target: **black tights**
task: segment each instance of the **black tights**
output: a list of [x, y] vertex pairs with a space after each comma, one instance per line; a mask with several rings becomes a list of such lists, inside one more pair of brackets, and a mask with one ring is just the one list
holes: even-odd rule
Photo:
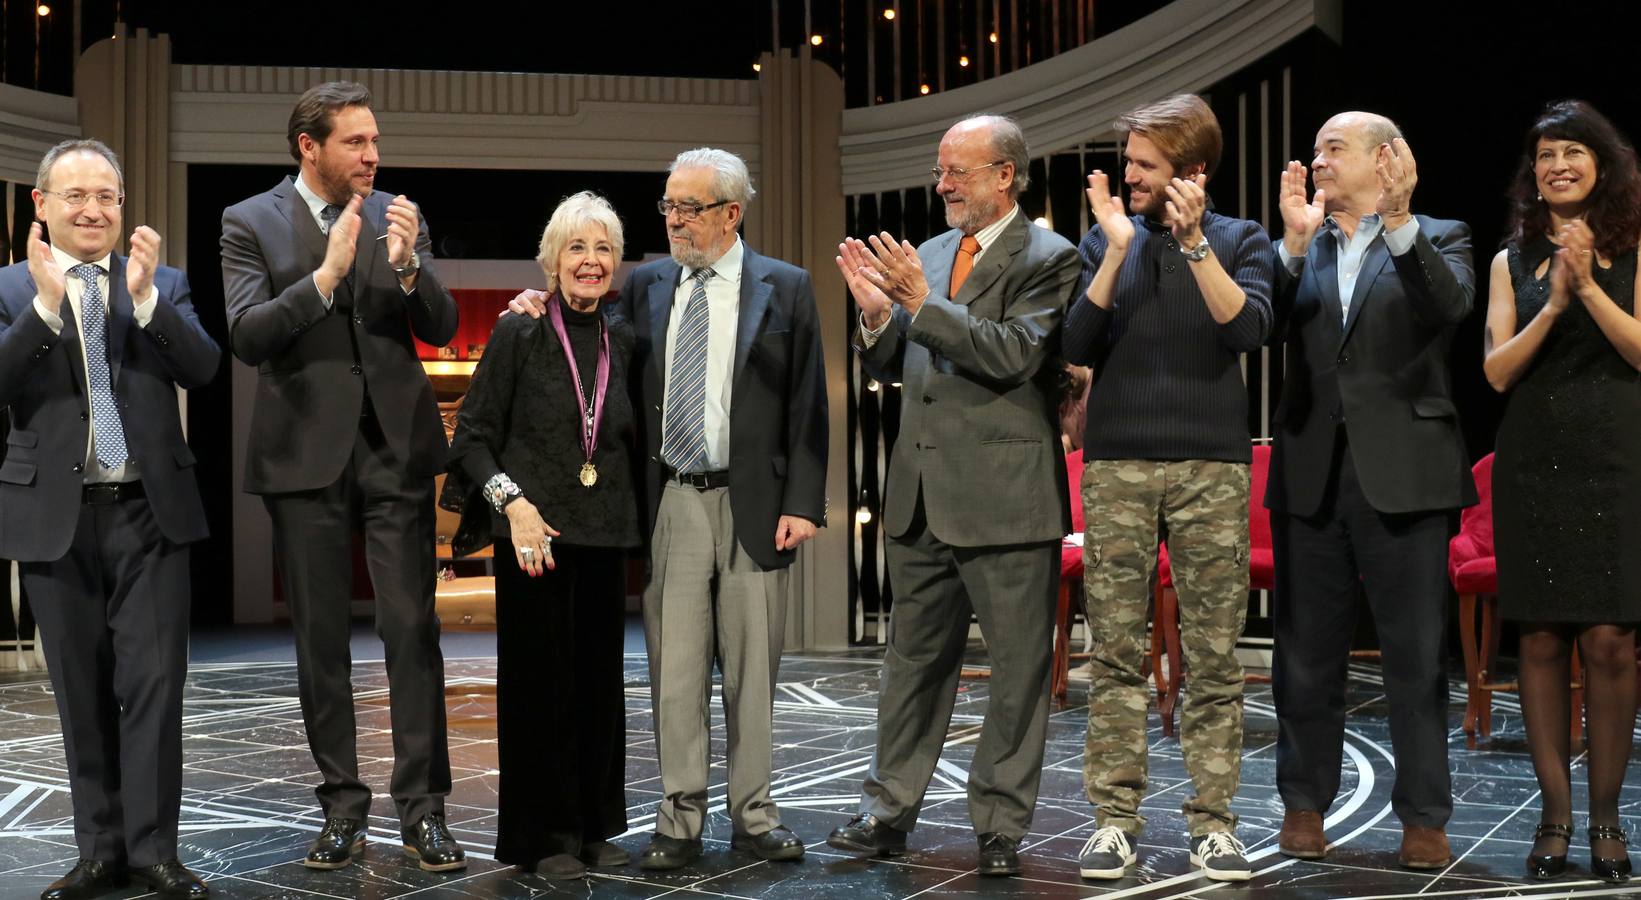
[[[1531, 757], [1541, 792], [1541, 822], [1569, 824], [1572, 819], [1570, 768], [1570, 662], [1572, 643], [1576, 638], [1582, 658], [1588, 753], [1589, 825], [1619, 826], [1618, 801], [1631, 748], [1636, 715], [1637, 678], [1634, 630], [1632, 626], [1608, 624], [1582, 626], [1551, 623], [1523, 623], [1520, 642], [1520, 698]], [[1624, 855], [1624, 848], [1618, 841], [1602, 840], [1591, 847], [1595, 855], [1611, 858]], [[1533, 854], [1564, 852], [1565, 846], [1556, 838], [1536, 840]]]

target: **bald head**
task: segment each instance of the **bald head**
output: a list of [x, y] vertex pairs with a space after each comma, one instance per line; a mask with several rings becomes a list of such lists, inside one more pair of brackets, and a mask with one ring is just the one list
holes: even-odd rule
[[1380, 114], [1363, 111], [1346, 111], [1333, 116], [1323, 127], [1324, 132], [1334, 129], [1351, 136], [1359, 147], [1372, 149], [1402, 137], [1402, 133], [1393, 121]]

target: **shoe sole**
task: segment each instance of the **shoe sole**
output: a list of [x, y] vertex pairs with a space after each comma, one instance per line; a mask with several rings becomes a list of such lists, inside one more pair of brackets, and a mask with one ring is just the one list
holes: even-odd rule
[[904, 845], [894, 846], [877, 846], [856, 842], [833, 836], [829, 836], [826, 842], [830, 847], [850, 852], [868, 854], [873, 858], [884, 857], [899, 857], [905, 855], [906, 850]]
[[624, 852], [619, 856], [612, 854], [602, 857], [578, 856], [579, 860], [588, 867], [601, 868], [620, 867], [628, 865], [631, 861], [631, 855]]
[[685, 858], [668, 857], [664, 859], [660, 859], [653, 857], [640, 857], [638, 865], [640, 869], [650, 871], [669, 871], [683, 868], [698, 858], [699, 853]]
[[1017, 864], [1013, 866], [979, 867], [977, 870], [977, 875], [988, 877], [1002, 877], [1015, 876], [1020, 874], [1020, 868]]
[[467, 866], [467, 860], [463, 859], [443, 864], [433, 864], [425, 861], [415, 847], [409, 844], [401, 844], [406, 855], [417, 860], [419, 868], [425, 871], [434, 872], [443, 872], [464, 870]]
[[791, 848], [787, 848], [772, 852], [759, 849], [752, 840], [747, 840], [738, 837], [732, 838], [731, 847], [734, 850], [749, 852], [766, 861], [788, 861], [801, 860], [805, 854], [805, 847], [801, 844]]
[[1279, 850], [1282, 855], [1297, 859], [1312, 860], [1319, 860], [1324, 858], [1326, 854], [1326, 850], [1299, 850], [1279, 845]]
[[1079, 874], [1081, 878], [1096, 880], [1115, 880], [1125, 877], [1127, 868], [1136, 864], [1138, 856], [1133, 856], [1126, 859], [1122, 866], [1108, 869], [1079, 868]]
[[1251, 870], [1219, 870], [1209, 868], [1201, 857], [1192, 852], [1189, 857], [1190, 864], [1199, 868], [1202, 874], [1210, 880], [1226, 882], [1238, 882], [1250, 880], [1252, 874]]
[[357, 840], [349, 847], [349, 856], [340, 862], [330, 863], [310, 860], [305, 858], [303, 862], [304, 866], [308, 868], [323, 871], [333, 871], [349, 866], [355, 857], [362, 855], [365, 847], [366, 841], [362, 838]]
[[1444, 868], [1452, 862], [1452, 858], [1450, 857], [1444, 860], [1435, 861], [1399, 860], [1399, 864], [1404, 868], [1423, 871]]

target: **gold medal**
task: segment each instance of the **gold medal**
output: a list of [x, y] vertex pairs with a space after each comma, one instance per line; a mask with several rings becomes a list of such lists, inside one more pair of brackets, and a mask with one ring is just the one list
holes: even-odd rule
[[597, 473], [593, 464], [589, 461], [584, 463], [579, 472], [579, 481], [585, 487], [593, 487], [597, 480]]

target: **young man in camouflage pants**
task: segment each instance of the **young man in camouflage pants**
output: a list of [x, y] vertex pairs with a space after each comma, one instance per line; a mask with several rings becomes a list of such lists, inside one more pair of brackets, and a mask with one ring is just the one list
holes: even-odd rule
[[1084, 778], [1087, 795], [1097, 808], [1097, 828], [1079, 855], [1084, 878], [1115, 879], [1136, 861], [1135, 846], [1145, 821], [1139, 810], [1147, 773], [1146, 615], [1160, 539], [1167, 541], [1178, 599], [1188, 678], [1181, 720], [1181, 748], [1196, 791], [1184, 804], [1193, 863], [1215, 880], [1246, 880], [1251, 874], [1229, 805], [1239, 786], [1244, 672], [1234, 653], [1247, 614], [1250, 435], [1239, 355], [1259, 348], [1270, 330], [1274, 255], [1260, 226], [1210, 211], [1204, 188], [1219, 158], [1222, 140], [1217, 120], [1199, 97], [1179, 94], [1120, 117], [1131, 216], [1110, 192], [1104, 172], [1091, 173], [1088, 194], [1097, 223], [1082, 242], [1084, 292], [1072, 302], [1063, 343], [1069, 361], [1094, 366], [1084, 447], [1085, 591], [1094, 640]]

